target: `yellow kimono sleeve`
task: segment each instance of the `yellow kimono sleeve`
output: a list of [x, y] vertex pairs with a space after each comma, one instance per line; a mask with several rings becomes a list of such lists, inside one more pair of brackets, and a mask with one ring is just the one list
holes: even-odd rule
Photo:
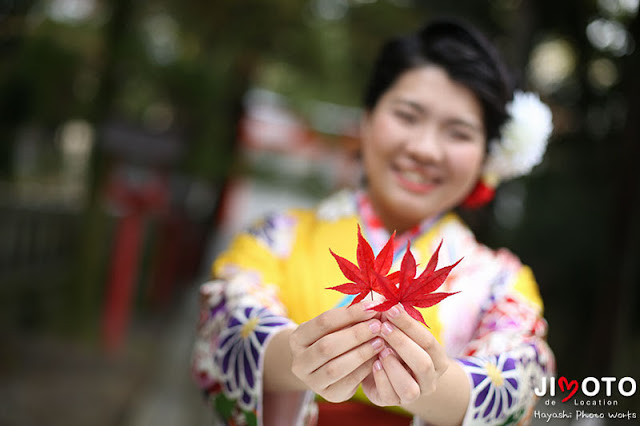
[[252, 235], [247, 233], [244, 233], [237, 236], [232, 242], [228, 250], [217, 258], [212, 267], [213, 277], [227, 279], [239, 269], [241, 269], [258, 274], [260, 279], [264, 283], [277, 283], [281, 278], [282, 273], [281, 262], [262, 242]]

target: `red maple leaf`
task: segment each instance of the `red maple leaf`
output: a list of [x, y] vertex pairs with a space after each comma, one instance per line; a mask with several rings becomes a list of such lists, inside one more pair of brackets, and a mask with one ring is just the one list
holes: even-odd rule
[[328, 288], [347, 294], [356, 295], [350, 306], [363, 300], [366, 295], [373, 291], [380, 293], [378, 276], [384, 277], [390, 282], [397, 282], [398, 272], [387, 275], [393, 263], [393, 250], [395, 231], [391, 236], [379, 254], [375, 257], [371, 247], [363, 236], [359, 224], [358, 227], [358, 242], [356, 254], [358, 266], [330, 250], [338, 265], [345, 277], [352, 282]]
[[381, 274], [377, 274], [379, 293], [385, 297], [386, 301], [372, 308], [374, 311], [383, 312], [400, 303], [411, 317], [421, 322], [428, 327], [423, 317], [416, 308], [427, 308], [458, 292], [451, 293], [441, 292], [434, 293], [445, 281], [450, 272], [462, 259], [449, 266], [435, 270], [442, 241], [432, 256], [423, 272], [416, 278], [416, 262], [410, 250], [410, 245], [408, 241], [406, 251], [401, 263], [397, 285]]

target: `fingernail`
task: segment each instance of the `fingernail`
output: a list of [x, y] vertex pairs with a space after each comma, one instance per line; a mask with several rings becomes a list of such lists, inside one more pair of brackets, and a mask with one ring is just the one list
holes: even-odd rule
[[383, 346], [383, 342], [382, 339], [376, 338], [378, 339], [374, 339], [371, 344], [375, 350], [379, 350]]
[[367, 311], [373, 307], [377, 305], [377, 303], [373, 301], [370, 301], [363, 303], [363, 305], [362, 305], [364, 310]]
[[400, 314], [400, 308], [399, 310], [398, 306], [392, 306], [387, 312], [387, 313], [390, 317], [395, 318], [399, 316]]
[[380, 322], [376, 320], [369, 322], [368, 326], [373, 334], [378, 334], [376, 333], [380, 332]]
[[382, 365], [380, 361], [378, 360], [376, 360], [373, 365], [374, 370], [376, 371], [380, 371], [382, 369]]
[[381, 352], [380, 357], [380, 358], [384, 358], [392, 354], [392, 350], [389, 348], [387, 348]]
[[390, 334], [393, 330], [393, 326], [390, 323], [386, 322], [382, 325], [382, 334], [386, 336], [386, 335]]

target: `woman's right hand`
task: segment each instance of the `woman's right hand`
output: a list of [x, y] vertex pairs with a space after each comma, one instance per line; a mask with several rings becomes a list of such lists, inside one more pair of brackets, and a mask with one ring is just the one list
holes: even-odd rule
[[377, 354], [386, 346], [380, 336], [381, 324], [378, 318], [380, 314], [369, 309], [378, 303], [372, 302], [362, 302], [352, 306], [334, 308], [300, 325], [291, 333], [289, 341], [292, 353], [292, 372], [309, 388], [330, 402], [341, 402], [351, 398], [364, 378], [370, 373]]

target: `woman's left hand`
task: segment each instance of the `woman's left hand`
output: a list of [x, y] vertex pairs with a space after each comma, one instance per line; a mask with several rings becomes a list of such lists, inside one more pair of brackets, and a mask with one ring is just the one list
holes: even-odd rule
[[435, 392], [438, 378], [447, 370], [450, 361], [444, 349], [427, 328], [407, 314], [401, 305], [396, 305], [382, 315], [382, 335], [388, 347], [381, 352], [378, 360], [374, 362], [373, 371], [362, 383], [363, 390], [371, 402], [380, 406], [403, 405], [410, 404], [422, 396]]

